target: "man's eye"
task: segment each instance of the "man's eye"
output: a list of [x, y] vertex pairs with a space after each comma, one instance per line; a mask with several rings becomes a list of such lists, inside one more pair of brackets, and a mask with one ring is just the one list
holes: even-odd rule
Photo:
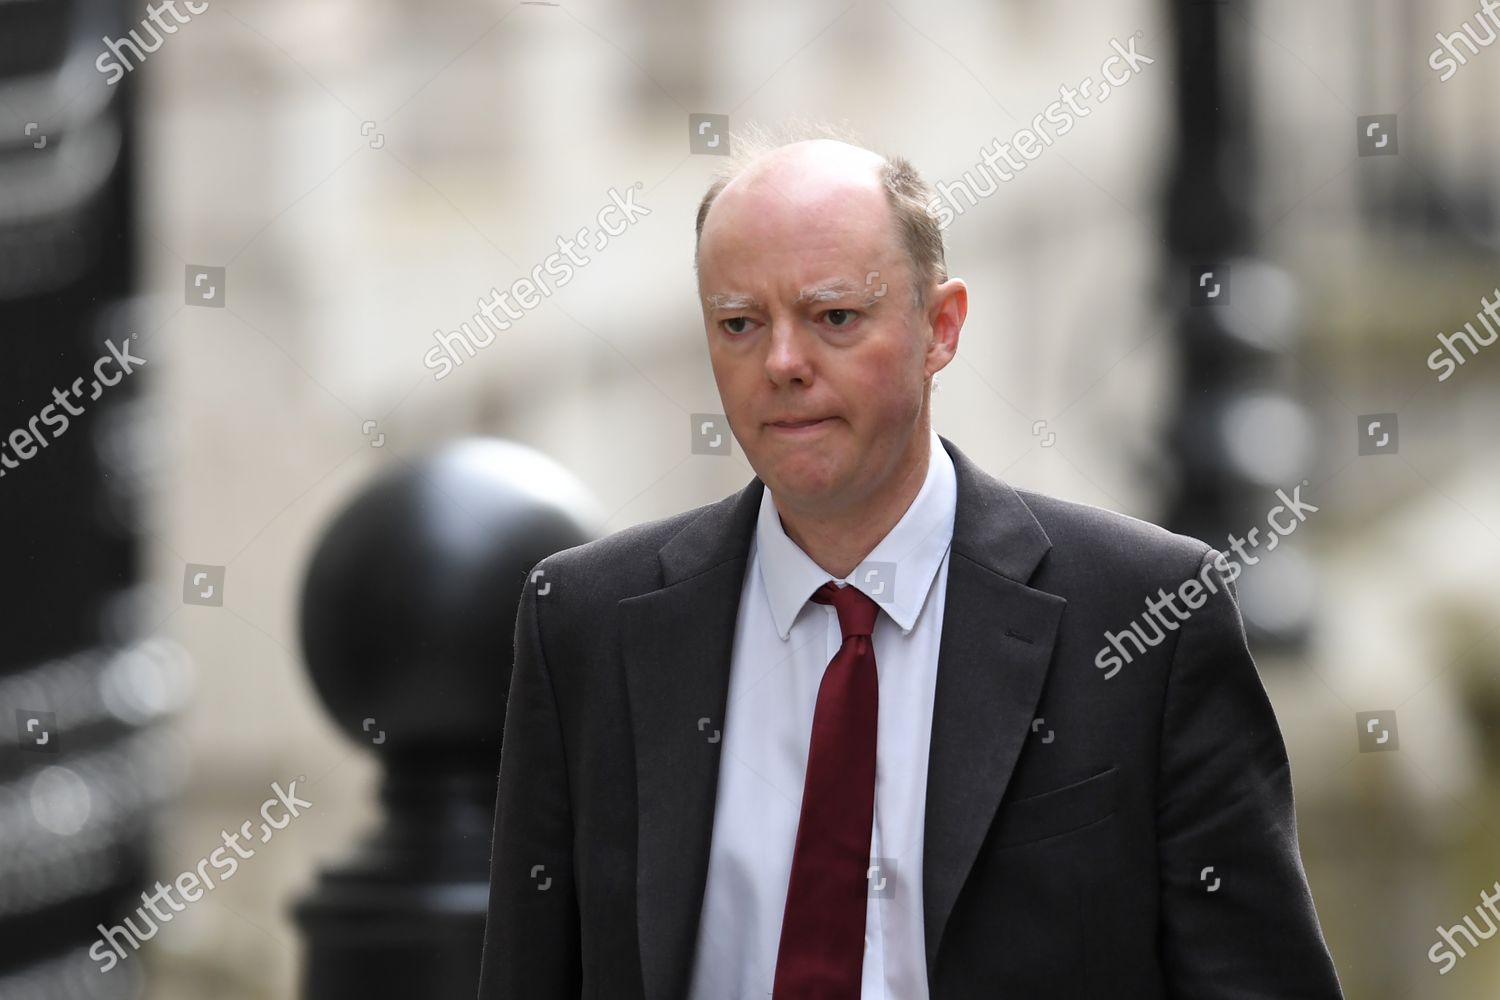
[[841, 308], [829, 310], [824, 313], [824, 317], [829, 320], [832, 325], [836, 327], [846, 327], [850, 325], [859, 314], [854, 310]]
[[735, 329], [729, 326], [735, 323], [749, 323], [748, 317], [732, 317], [721, 321], [721, 325], [728, 333], [737, 334], [747, 332], [743, 329]]

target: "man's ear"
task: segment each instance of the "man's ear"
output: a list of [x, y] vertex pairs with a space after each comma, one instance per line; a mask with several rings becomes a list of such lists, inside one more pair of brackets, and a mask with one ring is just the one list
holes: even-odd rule
[[927, 349], [929, 374], [934, 373], [947, 365], [956, 353], [961, 329], [967, 314], [967, 286], [960, 278], [950, 278], [933, 286], [930, 294], [927, 321], [931, 332]]

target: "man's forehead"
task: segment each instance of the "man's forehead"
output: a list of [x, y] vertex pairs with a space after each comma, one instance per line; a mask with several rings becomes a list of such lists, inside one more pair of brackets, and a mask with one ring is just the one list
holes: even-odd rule
[[900, 232], [882, 195], [871, 204], [850, 201], [798, 206], [786, 211], [781, 205], [758, 208], [742, 204], [712, 208], [698, 248], [700, 271], [728, 278], [791, 271], [786, 280], [807, 283], [848, 274], [862, 278], [868, 269], [879, 268], [900, 252]]
[[851, 298], [868, 305], [873, 303], [869, 289], [905, 279], [904, 252], [894, 231], [867, 233], [858, 238], [832, 225], [791, 234], [783, 241], [772, 238], [752, 239], [721, 233], [722, 242], [707, 243], [701, 250], [697, 271], [704, 305], [724, 309], [757, 308], [764, 310], [768, 301], [789, 301], [795, 306]]
[[797, 245], [808, 239], [816, 241], [821, 233], [836, 234], [838, 242], [878, 242], [886, 237], [892, 218], [888, 196], [877, 172], [866, 166], [839, 164], [806, 155], [752, 169], [729, 183], [714, 200], [705, 218], [701, 242], [711, 245], [724, 241], [731, 247], [751, 241], [781, 245]]

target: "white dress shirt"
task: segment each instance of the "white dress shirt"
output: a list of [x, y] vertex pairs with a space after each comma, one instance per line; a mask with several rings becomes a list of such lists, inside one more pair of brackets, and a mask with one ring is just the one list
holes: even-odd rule
[[[808, 600], [830, 577], [784, 531], [769, 488], [763, 494], [742, 592], [733, 647], [710, 856], [689, 994], [690, 1000], [761, 1000], [771, 997], [818, 692], [824, 671], [844, 641], [835, 608]], [[876, 784], [870, 856], [886, 860], [875, 870], [867, 904], [861, 1000], [927, 1000], [922, 898], [923, 829], [933, 701], [956, 500], [956, 478], [951, 460], [934, 430], [924, 484], [900, 520], [841, 584], [858, 586], [878, 602], [873, 640], [879, 681]], [[880, 578], [867, 576], [868, 563], [896, 563], [892, 596], [879, 592]]]

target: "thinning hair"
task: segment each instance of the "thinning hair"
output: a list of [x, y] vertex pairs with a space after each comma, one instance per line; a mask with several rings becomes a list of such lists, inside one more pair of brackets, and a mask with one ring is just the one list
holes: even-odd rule
[[[906, 158], [875, 153], [882, 161], [879, 172], [896, 227], [896, 233], [907, 258], [911, 277], [911, 302], [919, 310], [924, 306], [926, 285], [948, 280], [943, 235], [936, 216], [928, 207], [936, 198], [935, 192]], [[730, 132], [731, 154], [703, 197], [697, 212], [694, 258], [695, 274], [698, 267], [698, 251], [706, 218], [713, 203], [725, 187], [768, 154], [784, 146], [811, 139], [832, 139], [869, 150], [849, 129], [825, 123], [793, 119], [776, 130], [751, 122], [742, 130]]]

